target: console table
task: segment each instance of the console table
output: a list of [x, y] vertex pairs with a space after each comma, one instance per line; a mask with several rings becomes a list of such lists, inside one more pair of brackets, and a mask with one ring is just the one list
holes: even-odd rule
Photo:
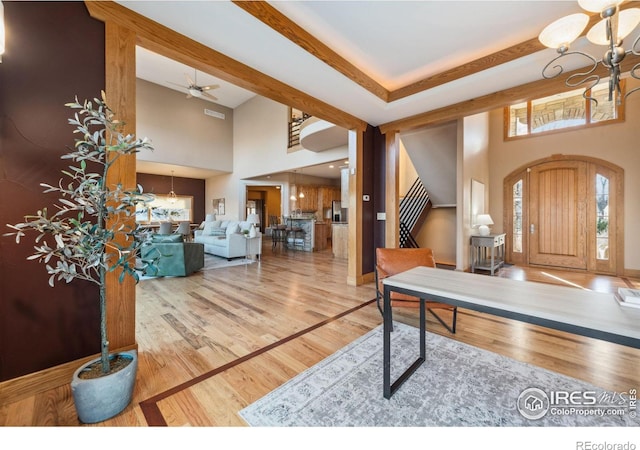
[[[417, 267], [383, 280], [384, 290], [383, 329], [384, 333], [383, 354], [383, 396], [388, 399], [426, 359], [425, 342], [425, 298], [465, 308], [580, 335], [612, 342], [640, 349], [640, 309], [626, 308], [618, 304], [613, 293], [601, 293], [566, 286], [475, 275], [470, 273], [425, 267]], [[390, 296], [391, 291], [406, 294], [420, 298], [420, 327], [419, 358], [392, 384], [390, 379], [391, 357], [390, 335], [392, 326], [392, 314]]]
[[493, 277], [495, 271], [501, 267], [504, 263], [505, 249], [505, 233], [501, 234], [492, 234], [485, 236], [477, 235], [471, 236], [471, 247], [472, 251], [471, 258], [471, 272], [474, 273], [476, 269], [480, 269], [489, 270]]

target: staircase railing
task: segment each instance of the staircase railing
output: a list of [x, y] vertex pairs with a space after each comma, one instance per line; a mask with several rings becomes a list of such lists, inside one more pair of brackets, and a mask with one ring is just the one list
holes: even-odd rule
[[303, 112], [301, 117], [294, 119], [289, 120], [289, 133], [288, 148], [292, 148], [300, 144], [300, 132], [301, 124], [312, 115]]
[[401, 222], [400, 227], [399, 239], [401, 248], [420, 248], [417, 242], [405, 224]]
[[411, 186], [405, 196], [400, 200], [399, 211], [400, 231], [399, 235], [400, 241], [400, 247], [419, 247], [412, 234], [416, 231], [417, 225], [421, 225], [431, 205], [429, 195], [420, 178], [417, 178]]

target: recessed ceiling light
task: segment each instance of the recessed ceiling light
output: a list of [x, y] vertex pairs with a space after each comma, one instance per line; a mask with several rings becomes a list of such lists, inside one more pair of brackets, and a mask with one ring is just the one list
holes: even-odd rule
[[336, 166], [333, 165], [329, 165], [329, 168], [333, 168]]

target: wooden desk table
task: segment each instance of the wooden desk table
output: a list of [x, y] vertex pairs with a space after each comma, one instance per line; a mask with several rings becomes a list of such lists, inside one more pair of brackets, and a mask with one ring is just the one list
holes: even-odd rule
[[[425, 298], [473, 310], [611, 342], [640, 349], [640, 309], [624, 307], [618, 304], [613, 294], [595, 292], [572, 287], [494, 277], [427, 267], [417, 267], [410, 270], [384, 279], [384, 303], [383, 326], [384, 336], [383, 359], [383, 396], [388, 399], [426, 359], [425, 344]], [[408, 294], [422, 299], [420, 303], [420, 356], [392, 385], [390, 378], [391, 359], [390, 336], [392, 324], [392, 311], [390, 305], [390, 295], [392, 291]]]

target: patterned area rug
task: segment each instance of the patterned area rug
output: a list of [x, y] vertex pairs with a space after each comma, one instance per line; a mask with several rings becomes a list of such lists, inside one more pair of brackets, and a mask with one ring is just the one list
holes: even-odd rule
[[[240, 414], [250, 426], [456, 426], [460, 427], [545, 426], [639, 426], [640, 422], [628, 402], [628, 394], [608, 392], [581, 381], [458, 342], [443, 336], [427, 333], [427, 360], [388, 401], [382, 394], [382, 327], [378, 327], [242, 410]], [[395, 322], [392, 337], [392, 381], [417, 357], [419, 329]], [[574, 405], [574, 410], [554, 407], [552, 392], [580, 392], [573, 403], [591, 403], [597, 397], [597, 405], [582, 406]]]

